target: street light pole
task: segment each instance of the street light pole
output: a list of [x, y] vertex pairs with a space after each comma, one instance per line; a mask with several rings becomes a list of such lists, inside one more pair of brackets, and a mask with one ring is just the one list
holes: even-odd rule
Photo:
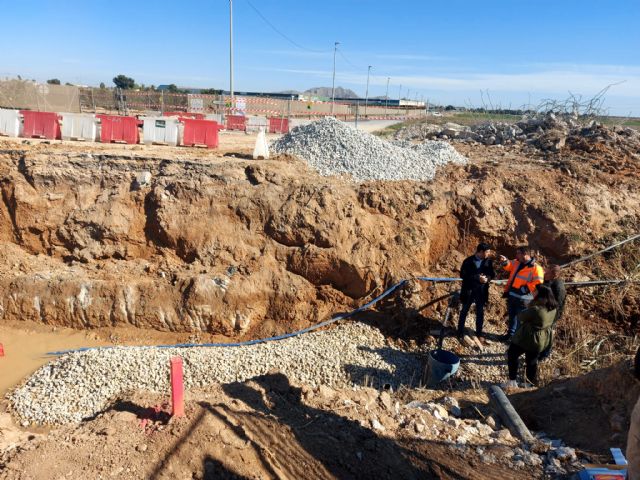
[[335, 42], [334, 45], [333, 71], [332, 90], [331, 116], [332, 115], [334, 114], [335, 96], [335, 85], [336, 63], [336, 59], [337, 47], [339, 44], [339, 42]]
[[370, 73], [372, 66], [370, 65], [368, 66], [367, 81], [365, 99], [365, 110], [364, 114], [366, 120], [367, 117], [367, 113], [368, 95], [369, 83]]
[[387, 115], [388, 103], [389, 96], [388, 95], [390, 78], [389, 76], [387, 79], [386, 93], [385, 98], [385, 119]]
[[230, 89], [231, 105], [233, 109], [234, 86], [233, 67], [233, 20], [232, 1], [234, 0], [229, 0], [230, 22], [230, 36], [229, 40], [230, 58]]
[[400, 83], [399, 89], [398, 102], [399, 100], [398, 106], [400, 106], [401, 94], [402, 86]]

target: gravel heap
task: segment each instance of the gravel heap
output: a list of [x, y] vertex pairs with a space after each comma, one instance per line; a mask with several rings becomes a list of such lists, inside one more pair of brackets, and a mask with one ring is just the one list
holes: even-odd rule
[[16, 414], [24, 421], [45, 424], [61, 424], [80, 421], [101, 411], [114, 399], [128, 390], [143, 390], [169, 393], [169, 358], [178, 355], [183, 357], [185, 388], [205, 387], [213, 384], [243, 381], [276, 369], [283, 373], [294, 382], [315, 387], [321, 384], [337, 388], [366, 384], [377, 386], [388, 383], [395, 387], [401, 384], [411, 384], [420, 379], [421, 361], [415, 356], [388, 346], [383, 335], [376, 329], [360, 323], [345, 323], [330, 330], [315, 332], [279, 341], [242, 347], [180, 348], [163, 349], [144, 347], [123, 347], [93, 350], [67, 354], [43, 366], [9, 396]]
[[437, 167], [451, 162], [465, 164], [467, 159], [458, 153], [452, 146], [443, 142], [426, 142], [415, 148], [406, 148], [384, 140], [368, 133], [357, 130], [332, 117], [327, 117], [310, 124], [294, 128], [291, 132], [272, 143], [271, 148], [276, 153], [293, 155], [306, 161], [322, 175], [327, 176], [346, 174], [358, 181], [375, 180], [430, 180], [434, 178]]

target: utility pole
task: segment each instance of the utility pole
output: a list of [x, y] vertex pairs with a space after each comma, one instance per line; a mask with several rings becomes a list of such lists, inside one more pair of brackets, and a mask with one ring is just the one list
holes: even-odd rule
[[334, 45], [333, 71], [332, 90], [331, 116], [332, 115], [334, 115], [335, 93], [335, 85], [336, 63], [336, 59], [337, 47], [339, 44], [339, 42], [335, 42]]
[[401, 95], [402, 85], [403, 84], [400, 84], [399, 89], [398, 102], [399, 100], [398, 106], [400, 106]]
[[388, 77], [387, 80], [386, 92], [385, 99], [385, 119], [387, 115], [388, 103], [389, 95], [388, 97], [389, 87], [390, 77]]
[[369, 83], [370, 73], [372, 66], [370, 65], [368, 66], [367, 81], [366, 87], [365, 102], [365, 109], [364, 114], [366, 120], [367, 117], [367, 113], [368, 95]]
[[[234, 0], [229, 0], [230, 24], [230, 42], [229, 46], [230, 50], [230, 86], [231, 108], [233, 109], [234, 101], [234, 88], [233, 65], [233, 22], [232, 1]], [[233, 113], [233, 110], [231, 110], [231, 113]]]

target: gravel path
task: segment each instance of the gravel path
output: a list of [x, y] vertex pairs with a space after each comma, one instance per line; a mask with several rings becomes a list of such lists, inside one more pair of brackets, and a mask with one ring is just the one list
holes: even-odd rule
[[365, 132], [359, 131], [331, 117], [327, 117], [310, 124], [294, 128], [290, 133], [275, 141], [270, 147], [276, 153], [286, 153], [303, 159], [316, 169], [321, 175], [327, 176], [347, 174], [358, 181], [373, 180], [430, 180], [434, 178], [437, 167], [453, 162], [462, 164], [466, 163], [466, 158], [460, 154], [447, 142], [428, 141], [418, 145], [397, 145]]
[[316, 386], [322, 384], [333, 387], [369, 384], [380, 385], [388, 382], [395, 387], [414, 382], [420, 378], [421, 364], [415, 356], [388, 346], [383, 335], [376, 329], [360, 323], [345, 323], [330, 330], [315, 332], [280, 341], [243, 347], [224, 347], [177, 349], [164, 349], [137, 347], [122, 347], [67, 354], [43, 366], [10, 395], [12, 406], [19, 417], [24, 421], [49, 424], [62, 424], [80, 421], [104, 409], [115, 398], [127, 390], [144, 390], [169, 393], [169, 358], [178, 354], [184, 361], [185, 388], [204, 387], [216, 383], [226, 383], [245, 380], [277, 369], [296, 382]]

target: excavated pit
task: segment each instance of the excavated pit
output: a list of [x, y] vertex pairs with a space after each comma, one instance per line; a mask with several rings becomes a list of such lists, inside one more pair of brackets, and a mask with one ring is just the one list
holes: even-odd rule
[[[0, 317], [3, 321], [24, 320], [83, 329], [123, 326], [174, 332], [201, 332], [244, 337], [285, 331], [318, 322], [334, 312], [357, 306], [363, 297], [388, 285], [390, 281], [419, 274], [451, 275], [464, 254], [480, 239], [492, 242], [502, 251], [511, 253], [516, 243], [530, 242], [551, 260], [565, 259], [582, 248], [591, 236], [620, 233], [630, 218], [637, 220], [639, 199], [628, 186], [594, 182], [569, 184], [553, 166], [534, 162], [518, 165], [522, 174], [514, 176], [505, 164], [477, 161], [467, 166], [447, 166], [433, 182], [375, 182], [356, 184], [344, 178], [322, 177], [297, 160], [286, 157], [257, 162], [220, 156], [194, 158], [160, 150], [113, 152], [69, 145], [21, 145], [5, 142], [0, 150], [2, 205], [0, 209], [0, 285]], [[150, 182], [144, 182], [142, 172], [150, 172]]]

